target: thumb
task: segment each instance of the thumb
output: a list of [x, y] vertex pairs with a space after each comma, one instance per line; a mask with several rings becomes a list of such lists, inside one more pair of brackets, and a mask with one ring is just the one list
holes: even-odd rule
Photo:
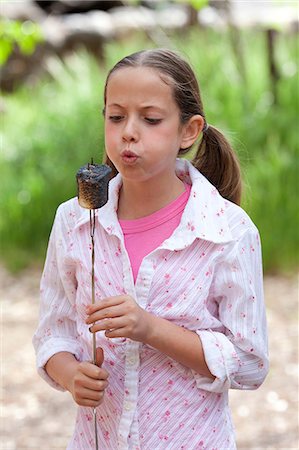
[[101, 367], [103, 363], [104, 359], [104, 352], [102, 348], [101, 347], [97, 347], [96, 350], [96, 365], [99, 367]]

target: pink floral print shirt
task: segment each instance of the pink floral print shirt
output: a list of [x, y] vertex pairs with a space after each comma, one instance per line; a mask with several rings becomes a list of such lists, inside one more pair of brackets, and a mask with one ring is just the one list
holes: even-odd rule
[[[97, 409], [100, 450], [151, 450], [155, 449], [214, 450], [235, 449], [235, 439], [228, 403], [228, 389], [256, 389], [263, 382], [268, 370], [266, 318], [263, 297], [261, 251], [258, 231], [246, 213], [239, 207], [221, 197], [216, 189], [186, 160], [180, 158], [177, 162], [177, 175], [192, 187], [180, 224], [169, 238], [142, 260], [135, 285], [121, 229], [117, 217], [118, 192], [122, 182], [120, 174], [109, 183], [109, 202], [98, 211], [95, 238], [96, 272], [96, 300], [125, 293], [131, 295], [142, 308], [197, 333], [202, 342], [207, 363], [216, 380], [205, 378], [151, 347], [128, 339], [107, 339], [102, 332], [97, 333], [97, 345], [104, 349], [105, 360], [103, 365], [110, 375], [103, 403]], [[45, 373], [44, 366], [50, 357], [61, 350], [73, 353], [78, 360], [91, 360], [91, 335], [85, 322], [85, 306], [91, 302], [91, 254], [89, 228], [89, 212], [79, 206], [75, 197], [58, 208], [49, 243], [47, 256], [41, 283], [41, 301], [40, 322], [33, 339], [39, 374], [55, 388], [62, 389]], [[79, 407], [74, 433], [67, 449], [74, 450], [95, 449], [92, 408]]]

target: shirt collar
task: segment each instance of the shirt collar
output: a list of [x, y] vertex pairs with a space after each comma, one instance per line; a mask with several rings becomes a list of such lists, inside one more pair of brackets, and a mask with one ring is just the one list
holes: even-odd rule
[[[179, 226], [172, 235], [165, 243], [164, 248], [175, 249], [184, 248], [197, 238], [215, 243], [226, 243], [233, 240], [228, 221], [228, 216], [227, 209], [230, 203], [222, 197], [217, 190], [188, 160], [182, 158], [177, 160], [176, 165], [176, 172], [179, 178], [192, 185], [189, 199], [186, 206]], [[121, 238], [122, 231], [118, 221], [117, 214], [119, 191], [122, 184], [122, 179], [120, 173], [109, 182], [108, 202], [101, 208], [96, 211], [96, 216], [100, 223], [109, 235], [113, 234]], [[89, 221], [89, 210], [80, 207], [81, 213], [75, 227], [78, 227]]]
[[[180, 179], [192, 185], [190, 196], [181, 219], [180, 225], [169, 239], [167, 243], [168, 247], [172, 249], [185, 247], [191, 243], [196, 239], [206, 240], [218, 244], [233, 241], [233, 237], [229, 225], [228, 214], [227, 210], [230, 202], [223, 198], [215, 187], [186, 159], [177, 159], [176, 172]], [[175, 246], [174, 241], [177, 242]]]

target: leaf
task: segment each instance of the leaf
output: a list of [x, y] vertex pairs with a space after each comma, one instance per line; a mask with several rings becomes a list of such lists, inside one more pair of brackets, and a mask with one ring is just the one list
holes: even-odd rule
[[190, 5], [195, 9], [199, 11], [200, 10], [205, 7], [208, 6], [209, 1], [207, 0], [189, 0]]
[[10, 55], [13, 50], [15, 44], [19, 47], [21, 52], [25, 54], [30, 54], [34, 51], [37, 44], [43, 40], [41, 29], [39, 25], [31, 21], [27, 21], [23, 23], [19, 21], [7, 20], [0, 20], [0, 33], [1, 37], [0, 44], [0, 66], [6, 62]]
[[13, 45], [11, 41], [6, 39], [2, 39], [0, 42], [0, 66], [4, 65], [9, 57], [12, 51], [13, 47]]

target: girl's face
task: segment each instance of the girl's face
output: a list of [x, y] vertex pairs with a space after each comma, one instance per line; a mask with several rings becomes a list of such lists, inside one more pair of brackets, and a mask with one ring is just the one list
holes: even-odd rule
[[107, 86], [105, 116], [105, 143], [107, 155], [122, 175], [124, 180], [129, 179], [133, 181], [146, 181], [157, 177], [174, 175], [175, 162], [179, 149], [183, 146], [185, 133], [180, 121], [180, 112], [173, 98], [171, 86], [162, 81], [157, 70], [144, 67], [136, 68], [121, 68], [111, 75]]

